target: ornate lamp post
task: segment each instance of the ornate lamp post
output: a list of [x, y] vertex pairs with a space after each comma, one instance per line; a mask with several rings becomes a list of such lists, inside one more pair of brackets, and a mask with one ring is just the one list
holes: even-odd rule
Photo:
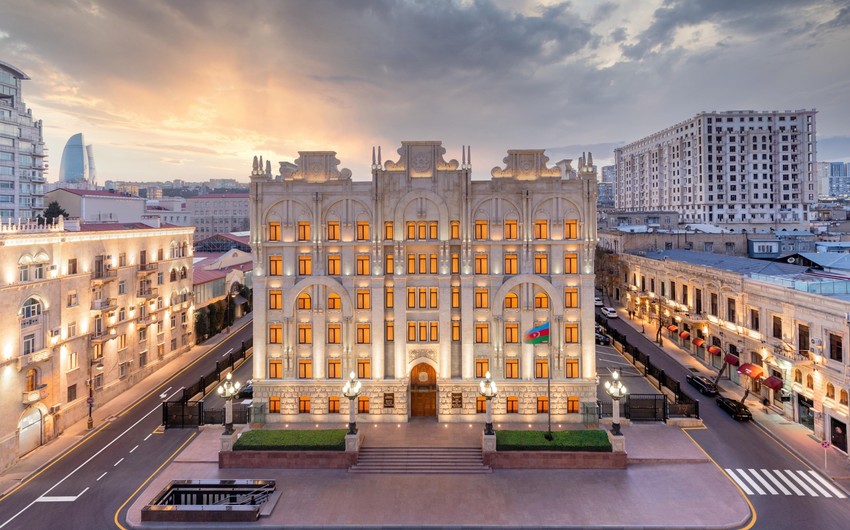
[[238, 392], [241, 386], [239, 382], [233, 382], [232, 372], [227, 374], [224, 382], [217, 388], [217, 393], [225, 399], [225, 429], [224, 434], [228, 435], [233, 433], [232, 403], [232, 399]]
[[349, 429], [348, 434], [357, 434], [356, 420], [355, 415], [356, 410], [354, 400], [361, 394], [362, 388], [361, 381], [357, 380], [354, 370], [350, 374], [349, 380], [344, 384], [342, 392], [344, 397], [349, 398]]
[[496, 383], [492, 381], [490, 372], [488, 371], [485, 375], [485, 379], [480, 382], [479, 390], [479, 394], [486, 398], [486, 405], [485, 428], [484, 435], [494, 435], [492, 415], [492, 400], [497, 394], [497, 388]]
[[619, 400], [626, 395], [626, 388], [620, 380], [620, 375], [619, 370], [614, 370], [612, 373], [612, 381], [605, 381], [605, 388], [606, 392], [613, 400], [613, 411], [612, 434], [615, 435], [621, 435], [620, 426], [620, 419]]

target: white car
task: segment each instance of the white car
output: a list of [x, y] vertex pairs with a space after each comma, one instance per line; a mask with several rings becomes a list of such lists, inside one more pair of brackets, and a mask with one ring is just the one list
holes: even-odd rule
[[604, 305], [602, 299], [599, 297], [595, 297], [594, 302], [595, 306], [600, 307], [601, 307]]
[[616, 310], [614, 308], [610, 307], [601, 307], [601, 312], [605, 317], [610, 318], [618, 318], [618, 314]]

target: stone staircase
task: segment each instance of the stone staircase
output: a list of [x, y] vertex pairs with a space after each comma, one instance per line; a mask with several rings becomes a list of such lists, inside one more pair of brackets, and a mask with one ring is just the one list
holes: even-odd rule
[[361, 447], [357, 463], [348, 469], [350, 473], [395, 473], [418, 474], [472, 474], [491, 473], [492, 469], [483, 463], [482, 452], [480, 448], [470, 447]]

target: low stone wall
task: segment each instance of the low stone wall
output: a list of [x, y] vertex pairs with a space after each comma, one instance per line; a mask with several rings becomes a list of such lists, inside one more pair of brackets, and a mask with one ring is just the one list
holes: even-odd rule
[[357, 453], [337, 451], [221, 451], [219, 455], [219, 468], [242, 468], [293, 469], [346, 469], [357, 463]]
[[547, 451], [501, 451], [483, 453], [484, 463], [494, 469], [625, 469], [627, 464], [627, 456], [625, 452], [591, 452]]

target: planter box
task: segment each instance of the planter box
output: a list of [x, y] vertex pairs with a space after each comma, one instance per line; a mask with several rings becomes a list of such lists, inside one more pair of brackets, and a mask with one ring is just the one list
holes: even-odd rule
[[587, 452], [555, 451], [502, 451], [483, 453], [484, 464], [494, 469], [626, 469], [627, 457], [626, 452]]
[[338, 451], [221, 451], [219, 455], [219, 468], [290, 469], [346, 469], [355, 464], [357, 460], [357, 453]]

